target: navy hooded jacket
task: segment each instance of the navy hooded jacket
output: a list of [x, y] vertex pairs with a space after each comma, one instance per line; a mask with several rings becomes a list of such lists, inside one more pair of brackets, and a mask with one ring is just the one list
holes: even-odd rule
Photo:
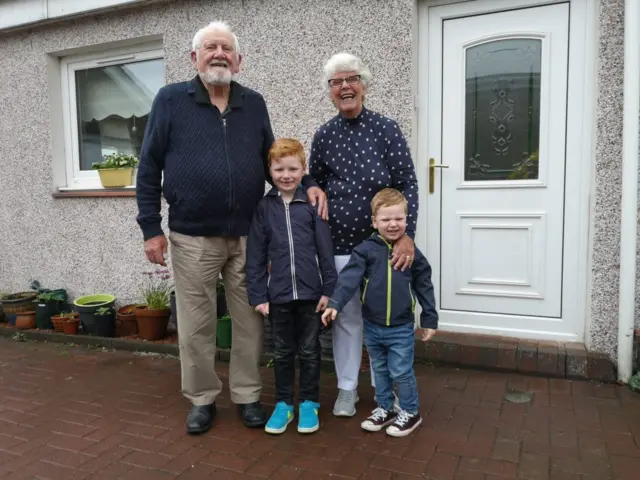
[[358, 290], [361, 289], [362, 313], [364, 320], [383, 326], [397, 326], [414, 322], [414, 314], [416, 297], [422, 308], [420, 323], [422, 328], [438, 329], [438, 316], [435, 305], [434, 289], [431, 280], [431, 267], [425, 256], [416, 248], [414, 264], [404, 271], [395, 270], [391, 264], [392, 246], [378, 234], [374, 234], [355, 248], [346, 266], [341, 270], [335, 290], [328, 307], [334, 308], [340, 312]]
[[252, 221], [247, 243], [247, 284], [249, 303], [254, 306], [269, 302], [277, 304], [287, 303], [296, 300], [318, 301], [322, 295], [331, 296], [337, 277], [332, 249], [332, 241], [329, 225], [318, 216], [316, 208], [309, 203], [306, 194], [299, 187], [290, 203], [285, 202], [277, 189], [273, 188], [260, 202]]

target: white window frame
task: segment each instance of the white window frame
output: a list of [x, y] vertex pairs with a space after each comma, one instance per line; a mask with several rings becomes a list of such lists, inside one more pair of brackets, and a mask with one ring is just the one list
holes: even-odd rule
[[[161, 44], [154, 42], [153, 43], [121, 48], [111, 49], [96, 53], [65, 57], [61, 59], [61, 86], [64, 134], [66, 187], [59, 188], [62, 190], [68, 190], [103, 189], [96, 170], [80, 170], [80, 156], [78, 138], [78, 121], [76, 95], [75, 75], [76, 71], [93, 68], [132, 63], [141, 61], [166, 58]], [[136, 188], [133, 186], [125, 188]]]

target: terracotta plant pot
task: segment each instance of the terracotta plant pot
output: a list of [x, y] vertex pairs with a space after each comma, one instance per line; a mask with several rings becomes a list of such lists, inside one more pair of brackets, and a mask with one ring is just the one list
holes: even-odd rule
[[74, 312], [70, 318], [68, 315], [66, 316], [55, 315], [51, 317], [51, 321], [53, 325], [55, 332], [60, 333], [64, 333], [64, 323], [69, 320], [76, 320], [79, 322], [79, 314]]
[[76, 335], [78, 330], [78, 327], [80, 322], [78, 318], [73, 318], [75, 319], [68, 319], [63, 322], [63, 332], [68, 335]]
[[35, 310], [33, 311], [26, 311], [20, 312], [16, 314], [16, 321], [15, 326], [19, 329], [32, 329], [36, 327], [36, 314]]
[[168, 308], [153, 310], [149, 309], [145, 306], [138, 306], [136, 309], [136, 319], [138, 331], [138, 335], [143, 339], [148, 340], [158, 340], [163, 339], [166, 335], [168, 322], [171, 312], [170, 308]]
[[129, 304], [118, 309], [116, 319], [116, 337], [120, 337], [136, 335], [138, 331], [136, 316], [136, 308], [141, 305], [135, 304]]

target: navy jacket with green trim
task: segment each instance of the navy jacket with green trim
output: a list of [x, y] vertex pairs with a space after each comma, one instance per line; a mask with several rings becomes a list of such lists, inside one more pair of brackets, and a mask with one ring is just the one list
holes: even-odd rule
[[340, 312], [360, 287], [363, 319], [382, 326], [397, 326], [414, 322], [414, 314], [416, 298], [422, 308], [420, 323], [421, 328], [438, 329], [438, 316], [435, 305], [434, 289], [431, 279], [431, 267], [425, 256], [416, 248], [414, 263], [406, 271], [395, 270], [391, 264], [392, 246], [378, 234], [374, 234], [355, 248], [347, 264], [339, 274], [337, 284], [328, 306]]

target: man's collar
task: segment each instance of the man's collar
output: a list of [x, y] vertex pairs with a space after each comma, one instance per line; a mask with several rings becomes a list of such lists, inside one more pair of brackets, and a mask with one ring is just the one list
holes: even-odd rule
[[[196, 103], [211, 105], [209, 93], [198, 74], [192, 80], [188, 89], [188, 93], [194, 96]], [[229, 106], [231, 108], [238, 108], [242, 107], [244, 94], [242, 90], [242, 86], [235, 81], [231, 81], [230, 85]]]

